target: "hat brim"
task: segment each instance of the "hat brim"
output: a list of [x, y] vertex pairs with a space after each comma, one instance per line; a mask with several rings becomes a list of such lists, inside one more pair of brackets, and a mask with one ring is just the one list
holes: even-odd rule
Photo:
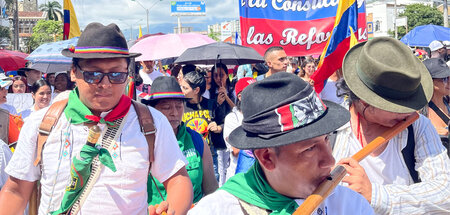
[[256, 134], [249, 134], [240, 126], [234, 130], [232, 132], [229, 136], [229, 143], [234, 147], [241, 149], [253, 149], [273, 147], [281, 146], [290, 144], [309, 139], [330, 133], [347, 123], [350, 119], [349, 111], [337, 104], [332, 102], [323, 100], [327, 108], [325, 115], [318, 120], [304, 127], [295, 129], [274, 137], [266, 138], [261, 137]]
[[61, 50], [61, 54], [67, 57], [85, 59], [93, 59], [120, 58], [135, 58], [141, 56], [139, 55], [143, 55], [140, 53], [130, 53], [126, 55], [122, 54], [106, 53], [78, 53], [78, 54], [71, 52], [68, 48]]
[[363, 42], [356, 45], [350, 49], [344, 58], [342, 67], [343, 69], [343, 76], [347, 85], [356, 96], [370, 105], [386, 111], [398, 113], [408, 113], [416, 111], [424, 107], [431, 99], [433, 92], [433, 85], [431, 77], [427, 69], [423, 63], [418, 64], [421, 77], [419, 88], [416, 92], [406, 99], [395, 99], [382, 97], [374, 92], [361, 81], [356, 71], [357, 59], [363, 47], [366, 42]]

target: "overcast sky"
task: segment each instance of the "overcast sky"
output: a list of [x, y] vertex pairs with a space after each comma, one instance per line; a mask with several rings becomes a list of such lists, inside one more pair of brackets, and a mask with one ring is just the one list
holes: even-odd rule
[[[143, 7], [131, 0], [72, 0], [81, 30], [89, 23], [96, 21], [104, 24], [115, 23], [125, 32], [132, 25], [135, 30], [140, 24], [144, 29], [146, 26], [146, 13]], [[239, 18], [238, 4], [239, 0], [206, 0], [206, 16], [201, 16], [197, 17], [191, 16], [181, 17], [183, 26], [194, 26], [194, 30], [206, 30], [208, 25], [229, 20], [235, 20]], [[144, 7], [149, 8], [154, 5], [149, 12], [149, 17], [150, 33], [160, 32], [167, 33], [177, 26], [177, 18], [170, 16], [170, 0], [138, 0]], [[49, 0], [38, 0], [39, 4], [47, 2]], [[63, 7], [63, 0], [57, 0], [62, 5]], [[143, 33], [146, 33], [145, 28]]]

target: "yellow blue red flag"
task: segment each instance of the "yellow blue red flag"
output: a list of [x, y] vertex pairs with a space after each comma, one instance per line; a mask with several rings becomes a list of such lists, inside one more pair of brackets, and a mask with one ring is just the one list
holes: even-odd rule
[[63, 4], [64, 12], [64, 21], [63, 36], [63, 40], [72, 39], [70, 38], [76, 37], [80, 37], [81, 33], [73, 6], [71, 0], [64, 0]]
[[337, 10], [335, 22], [331, 35], [328, 40], [320, 59], [317, 71], [311, 77], [314, 81], [314, 87], [317, 93], [321, 92], [327, 79], [338, 69], [342, 67], [342, 62], [345, 55], [350, 48], [358, 42], [355, 35], [358, 25], [358, 5], [357, 0], [340, 0]]
[[139, 26], [139, 34], [138, 38], [141, 38], [143, 35], [141, 26]]

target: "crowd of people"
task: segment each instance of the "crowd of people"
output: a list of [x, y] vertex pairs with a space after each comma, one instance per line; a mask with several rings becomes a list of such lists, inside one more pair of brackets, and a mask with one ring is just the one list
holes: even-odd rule
[[[329, 77], [321, 93], [316, 93], [311, 77], [316, 71], [318, 60], [312, 57], [292, 57], [287, 55], [282, 47], [269, 47], [264, 54], [264, 63], [235, 66], [219, 62], [207, 67], [192, 65], [162, 65], [161, 61], [144, 61], [137, 63], [135, 76], [137, 96], [135, 100], [124, 94], [130, 79], [130, 62], [141, 53], [129, 53], [124, 36], [115, 24], [90, 23], [84, 30], [75, 47], [64, 49], [62, 55], [73, 58], [72, 70], [45, 74], [28, 66], [19, 70], [13, 78], [0, 73], [0, 107], [25, 123], [8, 123], [19, 130], [18, 137], [0, 141], [0, 214], [18, 214], [29, 211], [34, 214], [270, 214], [293, 214], [323, 182], [329, 180], [331, 170], [338, 165], [347, 171], [347, 175], [323, 202], [314, 206], [313, 214], [450, 214], [450, 174], [449, 147], [450, 45], [448, 41], [432, 41], [430, 58], [421, 62], [407, 46], [394, 38], [381, 37], [357, 44], [349, 50], [343, 61], [343, 66]], [[351, 157], [373, 141], [418, 112], [418, 120], [373, 151], [361, 163]], [[18, 110], [6, 100], [8, 94], [30, 93], [34, 104], [25, 110]], [[14, 154], [7, 146], [14, 146]]]

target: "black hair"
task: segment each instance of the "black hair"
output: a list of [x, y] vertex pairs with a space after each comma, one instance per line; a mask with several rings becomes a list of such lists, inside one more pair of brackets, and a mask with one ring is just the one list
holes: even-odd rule
[[187, 64], [183, 66], [181, 72], [184, 74], [182, 75], [186, 75], [188, 73], [196, 70], [196, 66], [192, 64]]
[[278, 46], [273, 46], [271, 47], [270, 47], [265, 51], [264, 56], [264, 60], [267, 61], [267, 58], [269, 54], [275, 51], [279, 51], [284, 50], [282, 47]]
[[[216, 65], [211, 68], [211, 85], [210, 92], [211, 98], [215, 99], [217, 95], [216, 94], [216, 90], [218, 87], [214, 79], [214, 74], [216, 71], [216, 66], [223, 69], [226, 75], [228, 74], [228, 70], [225, 64], [219, 63], [216, 64]], [[234, 90], [230, 80], [227, 76], [226, 79], [226, 88], [228, 93], [232, 92]]]
[[193, 90], [198, 87], [199, 87], [200, 90], [198, 95], [200, 99], [201, 95], [202, 96], [206, 89], [206, 83], [205, 74], [199, 71], [191, 71], [184, 75], [183, 80], [187, 82]]
[[355, 102], [361, 99], [353, 93], [348, 86], [345, 81], [344, 78], [342, 78], [336, 83], [337, 91], [336, 93], [338, 97], [344, 97], [348, 101], [349, 105], [351, 105]]
[[31, 86], [30, 90], [31, 88], [31, 93], [36, 94], [39, 89], [44, 86], [49, 86], [49, 87], [51, 91], [51, 86], [49, 82], [48, 81], [44, 79], [41, 79], [37, 81]]

